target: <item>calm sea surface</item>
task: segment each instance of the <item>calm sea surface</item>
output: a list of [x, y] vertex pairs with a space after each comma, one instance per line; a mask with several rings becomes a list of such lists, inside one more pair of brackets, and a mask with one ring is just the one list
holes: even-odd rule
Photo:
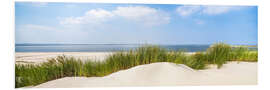
[[[15, 51], [18, 52], [111, 52], [123, 50], [128, 50], [136, 48], [141, 46], [143, 45], [127, 44], [16, 44], [15, 47]], [[172, 50], [184, 50], [189, 52], [204, 51], [210, 46], [208, 45], [160, 45], [161, 47]]]

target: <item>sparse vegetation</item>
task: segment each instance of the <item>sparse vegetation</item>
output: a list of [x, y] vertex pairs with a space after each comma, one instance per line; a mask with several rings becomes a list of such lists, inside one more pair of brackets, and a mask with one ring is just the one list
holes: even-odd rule
[[66, 57], [65, 55], [50, 59], [46, 62], [37, 65], [31, 64], [15, 64], [15, 87], [21, 87], [33, 85], [36, 85], [52, 80], [68, 76], [80, 76], [91, 77], [96, 76], [98, 77], [107, 75], [117, 71], [130, 68], [136, 66], [140, 65], [153, 63], [158, 62], [170, 62], [178, 64], [184, 64], [194, 69], [205, 69], [208, 64], [217, 64], [219, 69], [222, 65], [228, 61], [243, 61], [256, 62], [258, 59], [258, 51], [251, 51], [246, 47], [237, 47], [233, 48], [229, 45], [222, 43], [217, 43], [208, 48], [206, 52], [197, 52], [194, 54], [187, 54], [183, 51], [173, 51], [162, 48], [158, 46], [146, 45], [136, 49], [128, 51], [120, 51], [110, 56], [104, 61], [91, 61], [93, 60], [82, 61], [73, 57]]

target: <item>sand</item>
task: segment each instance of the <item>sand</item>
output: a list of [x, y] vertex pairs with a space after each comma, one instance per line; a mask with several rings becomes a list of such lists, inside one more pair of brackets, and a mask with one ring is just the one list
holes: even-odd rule
[[79, 59], [84, 60], [103, 60], [108, 56], [112, 54], [112, 52], [16, 52], [15, 55], [16, 63], [40, 63], [45, 62], [50, 58], [54, 58], [61, 55], [72, 56]]
[[222, 68], [218, 69], [214, 66], [209, 67], [209, 69], [201, 70], [194, 70], [184, 65], [164, 62], [160, 63], [155, 63], [137, 66], [126, 70], [122, 70], [114, 73], [107, 76], [101, 77], [67, 77], [55, 80], [50, 81], [36, 86], [34, 87], [41, 88], [66, 88], [73, 87], [71, 88], [96, 87], [110, 87], [143, 86], [170, 86], [193, 85], [257, 85], [257, 63], [243, 62], [237, 63], [239, 62], [230, 62], [224, 65]]

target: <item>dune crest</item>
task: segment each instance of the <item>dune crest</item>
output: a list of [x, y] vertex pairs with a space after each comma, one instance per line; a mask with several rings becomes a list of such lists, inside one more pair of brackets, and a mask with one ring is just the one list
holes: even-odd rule
[[243, 62], [239, 63], [235, 62], [231, 62], [226, 64], [221, 68], [217, 70], [215, 66], [205, 70], [193, 70], [193, 69], [181, 64], [177, 64], [165, 62], [161, 62], [159, 63], [155, 63], [137, 66], [126, 70], [122, 70], [109, 75], [104, 77], [67, 77], [47, 82], [34, 87], [47, 88], [57, 88], [80, 87], [107, 87], [130, 86], [163, 86], [186, 85], [252, 85], [257, 84], [257, 63], [253, 63]]

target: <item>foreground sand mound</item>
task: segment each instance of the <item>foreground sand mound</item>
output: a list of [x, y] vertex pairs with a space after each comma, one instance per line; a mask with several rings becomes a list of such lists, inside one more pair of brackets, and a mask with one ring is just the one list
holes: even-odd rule
[[101, 87], [124, 86], [161, 86], [184, 85], [244, 85], [257, 84], [257, 63], [241, 63], [231, 62], [225, 65], [220, 69], [216, 69], [216, 67], [211, 67], [210, 69], [202, 70], [194, 70], [184, 65], [164, 62], [160, 63], [156, 63], [144, 65], [137, 66], [130, 69], [120, 71], [109, 75], [104, 77], [67, 77], [47, 82], [35, 87], [44, 87], [48, 88], [61, 87]]

